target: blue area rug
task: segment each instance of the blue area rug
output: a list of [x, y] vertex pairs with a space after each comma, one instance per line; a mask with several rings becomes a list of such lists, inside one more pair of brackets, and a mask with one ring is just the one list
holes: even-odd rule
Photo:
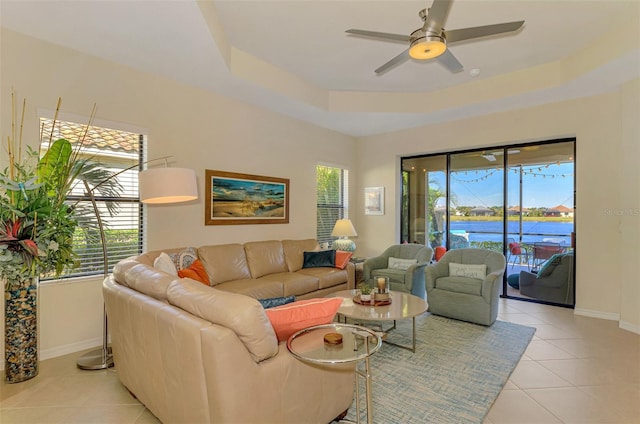
[[[371, 358], [373, 385], [374, 423], [481, 423], [520, 359], [535, 332], [533, 328], [497, 320], [491, 328], [432, 315], [424, 315], [416, 319], [417, 348], [415, 352], [385, 344]], [[407, 345], [411, 343], [411, 320], [398, 322], [398, 328], [389, 334], [389, 340]], [[363, 378], [359, 378], [361, 386], [361, 407], [365, 406]], [[355, 400], [346, 419], [355, 420]], [[363, 412], [361, 419], [366, 421], [366, 416]]]

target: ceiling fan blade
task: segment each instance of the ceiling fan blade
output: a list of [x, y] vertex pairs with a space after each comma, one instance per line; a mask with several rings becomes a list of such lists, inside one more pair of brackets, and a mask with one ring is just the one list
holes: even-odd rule
[[443, 26], [448, 14], [449, 10], [451, 6], [451, 0], [434, 0], [432, 5], [428, 12], [426, 20], [424, 26], [425, 30], [428, 29], [432, 29], [439, 32]]
[[454, 73], [460, 72], [464, 69], [463, 66], [448, 48], [444, 53], [435, 59], [444, 66], [450, 71]]
[[406, 35], [379, 32], [355, 29], [349, 29], [344, 32], [350, 34], [379, 39], [385, 41], [400, 42], [405, 43], [409, 43], [410, 37]]
[[470, 39], [508, 32], [515, 31], [522, 27], [525, 21], [515, 21], [512, 22], [497, 24], [450, 30], [446, 30], [444, 31], [447, 44]]
[[378, 76], [382, 74], [394, 67], [408, 60], [410, 57], [408, 53], [410, 49], [407, 49], [401, 53], [375, 70], [375, 72]]

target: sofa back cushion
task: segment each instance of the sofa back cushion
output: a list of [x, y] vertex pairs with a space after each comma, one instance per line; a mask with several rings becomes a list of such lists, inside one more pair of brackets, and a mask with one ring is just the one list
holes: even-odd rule
[[320, 247], [315, 239], [304, 239], [302, 240], [283, 240], [282, 243], [286, 262], [289, 272], [295, 272], [303, 268], [304, 257], [304, 251], [319, 251]]
[[[124, 278], [127, 286], [139, 292], [161, 301], [167, 302], [167, 290], [170, 283], [177, 279], [177, 276], [173, 276], [162, 271], [156, 269], [152, 266], [140, 263], [136, 263], [124, 271]], [[118, 282], [118, 278], [114, 271], [114, 276]]]
[[288, 271], [286, 264], [282, 243], [281, 241], [269, 241], [249, 242], [244, 244], [245, 253], [246, 255], [251, 277], [255, 279], [266, 275]]
[[189, 279], [180, 279], [172, 282], [169, 286], [167, 292], [169, 303], [208, 321], [228, 328], [235, 332], [257, 363], [276, 355], [278, 351], [278, 340], [261, 304], [256, 300], [246, 296], [219, 290], [204, 285]]
[[223, 245], [204, 246], [197, 249], [198, 256], [203, 264], [205, 269], [208, 274], [211, 286], [228, 281], [235, 280], [250, 279], [251, 275], [247, 263], [244, 247], [240, 244], [225, 244]]

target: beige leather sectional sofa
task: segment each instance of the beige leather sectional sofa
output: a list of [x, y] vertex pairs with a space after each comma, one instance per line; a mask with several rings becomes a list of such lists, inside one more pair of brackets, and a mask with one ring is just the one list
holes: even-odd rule
[[315, 240], [288, 240], [199, 247], [198, 254], [209, 276], [213, 288], [187, 278], [178, 278], [153, 268], [153, 260], [162, 252], [152, 252], [122, 261], [115, 266], [113, 274], [105, 280], [103, 287], [115, 364], [119, 379], [157, 418], [167, 423], [327, 423], [349, 408], [353, 399], [354, 377], [353, 366], [325, 367], [311, 365], [294, 358], [288, 351], [284, 342], [279, 343], [263, 308], [256, 299], [292, 295], [301, 298], [321, 297], [332, 291], [353, 287], [354, 269], [351, 263], [343, 270], [332, 268], [302, 268], [302, 252], [317, 248]]

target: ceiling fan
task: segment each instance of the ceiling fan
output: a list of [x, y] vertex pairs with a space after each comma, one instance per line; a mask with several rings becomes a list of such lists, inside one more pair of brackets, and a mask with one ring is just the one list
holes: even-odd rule
[[378, 75], [411, 58], [419, 60], [435, 59], [452, 72], [459, 72], [463, 70], [463, 66], [456, 58], [447, 47], [447, 44], [486, 36], [515, 31], [522, 27], [525, 21], [518, 21], [481, 26], [450, 30], [445, 30], [443, 26], [450, 8], [452, 0], [434, 0], [431, 8], [420, 10], [419, 15], [424, 22], [422, 27], [414, 31], [409, 36], [405, 35], [355, 29], [348, 29], [345, 33], [388, 41], [408, 43], [410, 47], [375, 70]]

